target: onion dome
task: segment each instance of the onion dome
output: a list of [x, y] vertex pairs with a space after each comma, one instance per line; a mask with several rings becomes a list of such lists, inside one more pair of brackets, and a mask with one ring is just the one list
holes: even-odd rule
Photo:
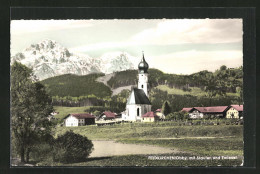
[[139, 72], [140, 73], [147, 73], [147, 71], [149, 67], [148, 63], [146, 62], [144, 57], [144, 53], [143, 52], [143, 56], [141, 60], [141, 61], [138, 66]]

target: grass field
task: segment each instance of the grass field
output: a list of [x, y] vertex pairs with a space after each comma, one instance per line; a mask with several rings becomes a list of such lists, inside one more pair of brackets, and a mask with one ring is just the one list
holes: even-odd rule
[[[40, 164], [38, 165], [71, 166], [237, 166], [242, 163], [243, 151], [243, 125], [226, 125], [224, 120], [206, 120], [209, 122], [220, 122], [220, 125], [200, 125], [195, 123], [199, 122], [203, 122], [203, 120], [195, 120], [193, 125], [184, 125], [182, 121], [179, 122], [173, 121], [150, 123], [128, 123], [112, 125], [98, 126], [93, 125], [76, 127], [57, 127], [54, 131], [55, 138], [69, 130], [87, 137], [92, 140], [112, 140], [119, 143], [136, 144], [143, 144], [175, 149], [181, 152], [180, 154], [165, 154], [162, 156], [176, 156], [178, 155], [186, 157], [197, 156], [235, 156], [239, 159], [228, 160], [224, 159], [212, 160], [154, 160], [148, 159], [148, 155], [132, 155], [114, 156], [95, 158], [89, 158], [85, 161], [68, 164], [52, 163]], [[88, 107], [55, 107], [55, 111], [60, 113], [54, 117], [61, 119], [70, 113], [81, 113]]]
[[[78, 163], [60, 164], [57, 163], [53, 165], [60, 166], [96, 166], [100, 167], [107, 166], [132, 166], [136, 167], [151, 166], [180, 166], [184, 167], [189, 166], [240, 166], [241, 164], [241, 159], [235, 159], [229, 160], [225, 159], [217, 160], [152, 160], [147, 157], [150, 155], [127, 155], [125, 156], [117, 156], [105, 157], [93, 158], [89, 158], [85, 161], [79, 162]], [[189, 155], [187, 154], [182, 153], [178, 154], [174, 154], [175, 158], [176, 156], [187, 157], [188, 159]], [[157, 156], [173, 156], [173, 154], [166, 154], [160, 155], [160, 154]]]
[[85, 110], [89, 108], [90, 107], [68, 107], [54, 106], [54, 110], [57, 112], [59, 112], [59, 114], [55, 115], [55, 119], [56, 118], [60, 120], [64, 118], [66, 116], [71, 113], [84, 113]]
[[[165, 91], [169, 92], [168, 93], [168, 94], [181, 95], [186, 95], [201, 96], [206, 96], [207, 93], [199, 88], [197, 87], [188, 87], [192, 90], [190, 91], [184, 91], [181, 89], [175, 88], [171, 88], [166, 85], [160, 85], [155, 88]], [[238, 94], [234, 93], [227, 93], [227, 96], [238, 96]]]
[[[112, 125], [108, 125], [99, 127], [94, 125], [77, 127], [57, 127], [55, 130], [55, 137], [64, 133], [69, 130], [87, 137], [92, 140], [111, 140], [122, 143], [135, 144], [144, 144], [169, 148], [176, 149], [182, 152], [181, 156], [185, 156], [190, 157], [191, 155], [198, 156], [237, 156], [239, 159], [229, 160], [191, 160], [187, 161], [183, 160], [149, 160], [147, 155], [135, 155], [113, 156], [102, 158], [90, 158], [83, 162], [68, 164], [53, 164], [51, 165], [80, 166], [137, 166], [135, 165], [144, 166], [219, 166], [217, 165], [226, 166], [240, 165], [242, 160], [243, 152], [243, 125], [226, 125], [224, 120], [207, 120], [206, 122], [220, 122], [220, 125], [199, 125], [197, 123], [206, 121], [200, 120], [194, 120], [194, 125], [190, 126], [182, 124], [185, 122], [172, 121], [151, 123], [128, 123]], [[60, 112], [55, 117], [61, 120], [67, 115], [71, 113], [80, 113], [89, 107], [55, 107], [55, 111]]]
[[154, 138], [170, 138], [193, 137], [242, 137], [243, 131], [243, 126], [237, 125], [223, 125], [203, 126], [199, 125], [195, 126], [177, 126], [170, 122], [162, 122], [157, 124], [155, 123], [127, 123], [108, 126], [110, 125], [98, 127], [94, 125], [89, 126], [73, 127], [58, 127], [55, 131], [55, 136], [60, 135], [64, 133], [69, 130], [71, 130], [84, 136], [86, 136], [90, 139], [95, 140], [115, 140], [137, 138], [141, 139]]
[[151, 140], [129, 139], [121, 140], [118, 142], [131, 143], [138, 144], [142, 144], [157, 145], [163, 147], [167, 147], [180, 149], [187, 152], [191, 152], [193, 155], [208, 156], [240, 156], [240, 158], [243, 154], [243, 141], [241, 138], [229, 137], [223, 137], [221, 138], [195, 138], [173, 139], [169, 139]]
[[109, 126], [110, 125], [100, 127], [94, 126], [72, 127], [60, 127], [56, 128], [56, 136], [60, 135], [69, 130], [71, 130], [76, 133], [86, 136], [92, 140], [113, 140], [121, 143], [140, 144], [144, 144], [169, 148], [175, 149], [180, 151], [180, 154], [164, 154], [161, 156], [182, 156], [188, 158], [192, 156], [212, 157], [215, 156], [234, 156], [238, 159], [198, 160], [154, 160], [148, 159], [148, 155], [133, 155], [115, 156], [95, 158], [90, 158], [85, 161], [71, 164], [57, 164], [55, 165], [74, 166], [238, 166], [242, 163], [243, 153], [243, 126], [239, 125], [219, 125], [203, 126], [199, 125], [187, 126], [177, 126], [172, 122], [161, 122], [159, 123], [128, 123]]
[[206, 92], [202, 91], [200, 88], [196, 87], [190, 87], [191, 91], [190, 92], [188, 91], [184, 91], [181, 89], [175, 88], [171, 88], [166, 85], [160, 85], [155, 88], [165, 91], [166, 91], [170, 94], [179, 95], [186, 95], [201, 96], [205, 96], [206, 94]]

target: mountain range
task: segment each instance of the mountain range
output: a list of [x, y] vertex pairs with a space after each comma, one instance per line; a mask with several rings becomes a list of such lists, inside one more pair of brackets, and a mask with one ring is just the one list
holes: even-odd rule
[[99, 57], [95, 58], [85, 54], [78, 54], [70, 52], [69, 49], [64, 47], [56, 41], [48, 39], [46, 39], [36, 44], [32, 44], [24, 50], [11, 57], [11, 65], [15, 60], [25, 65], [30, 68], [32, 68], [34, 73], [40, 81], [52, 77], [64, 74], [86, 75], [93, 73], [102, 73], [109, 74], [115, 72], [122, 71], [130, 69], [136, 69], [139, 59], [125, 52], [111, 52], [105, 53]]

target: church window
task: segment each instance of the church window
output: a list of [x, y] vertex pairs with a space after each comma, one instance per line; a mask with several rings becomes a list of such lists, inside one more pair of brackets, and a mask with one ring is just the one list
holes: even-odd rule
[[137, 116], [141, 115], [140, 114], [140, 110], [141, 109], [137, 108]]
[[143, 84], [141, 87], [143, 88]]

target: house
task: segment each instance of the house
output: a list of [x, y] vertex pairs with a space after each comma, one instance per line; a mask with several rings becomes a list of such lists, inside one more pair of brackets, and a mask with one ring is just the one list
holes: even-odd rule
[[81, 126], [95, 124], [95, 116], [92, 115], [87, 113], [78, 113], [74, 114], [70, 114], [64, 118], [65, 122], [65, 126], [67, 127], [76, 126]]
[[203, 116], [204, 114], [198, 110], [193, 108], [189, 111], [189, 117], [192, 119], [196, 119], [203, 118]]
[[152, 122], [156, 121], [160, 119], [159, 116], [157, 116], [154, 112], [150, 111], [151, 112], [148, 112], [143, 115], [142, 116], [142, 120], [140, 121], [145, 122]]
[[243, 118], [243, 105], [229, 105], [231, 106], [227, 109], [226, 114], [226, 118]]
[[184, 108], [180, 111], [183, 112], [188, 112], [188, 114], [191, 110], [192, 109], [194, 108]]
[[156, 115], [161, 119], [165, 119], [165, 115], [162, 113], [162, 109], [157, 109], [155, 112]]
[[109, 111], [107, 111], [103, 112], [99, 117], [98, 120], [102, 119], [105, 120], [114, 120], [116, 118], [116, 114]]
[[126, 110], [122, 113], [122, 120], [127, 121], [141, 121], [142, 117], [142, 115], [146, 113], [151, 111], [151, 103], [148, 97], [148, 70], [149, 66], [147, 62], [145, 60], [144, 53], [141, 61], [138, 66], [138, 88], [134, 87], [132, 87], [130, 95], [128, 98], [126, 106]]
[[228, 106], [213, 106], [211, 107], [194, 107], [189, 111], [190, 115], [189, 113], [190, 118], [196, 119], [197, 118], [203, 118], [204, 116], [208, 116], [213, 117], [211, 116], [222, 118], [224, 118], [226, 114], [226, 108], [227, 110]]

